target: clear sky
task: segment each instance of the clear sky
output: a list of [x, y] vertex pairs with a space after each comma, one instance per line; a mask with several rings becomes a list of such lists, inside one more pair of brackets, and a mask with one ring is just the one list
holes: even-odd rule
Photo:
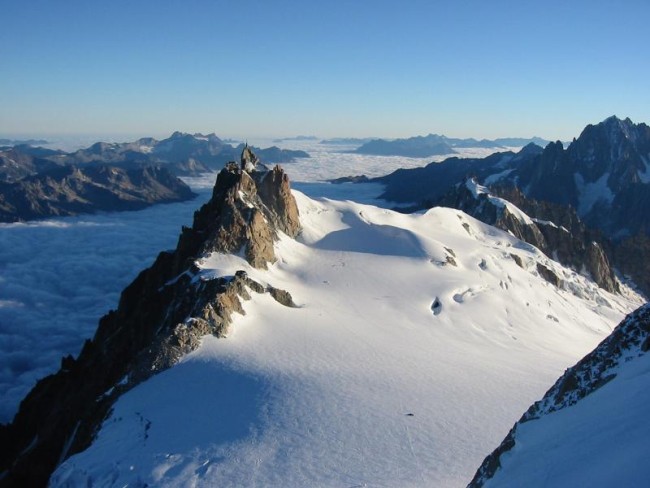
[[401, 137], [438, 133], [458, 137], [541, 136], [550, 139], [571, 139], [585, 126], [614, 114], [640, 122], [650, 122], [650, 0], [489, 1], [485, 0], [314, 1], [95, 0], [0, 0], [0, 136], [93, 133], [165, 136], [174, 131], [216, 133], [221, 136], [288, 136], [292, 135]]

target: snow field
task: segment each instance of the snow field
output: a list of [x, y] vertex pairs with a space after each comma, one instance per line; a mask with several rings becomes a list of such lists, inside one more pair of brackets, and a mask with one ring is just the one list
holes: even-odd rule
[[[243, 304], [247, 315], [236, 317], [227, 339], [204, 338], [202, 346], [173, 367], [126, 393], [117, 403], [91, 448], [67, 460], [53, 476], [52, 486], [74, 486], [88, 482], [103, 486], [317, 486], [321, 487], [386, 486], [465, 486], [485, 457], [532, 402], [542, 396], [563, 370], [592, 349], [640, 300], [631, 293], [619, 297], [598, 289], [593, 283], [554, 262], [529, 245], [457, 211], [438, 207], [423, 214], [405, 215], [359, 203], [311, 199], [296, 191], [304, 231], [297, 241], [283, 237], [275, 249], [279, 259], [268, 271], [252, 269], [240, 256], [212, 254], [198, 261], [206, 276], [230, 275], [243, 268], [254, 280], [288, 290], [299, 308], [284, 308], [267, 295], [256, 295]], [[558, 290], [536, 274], [536, 262], [543, 262], [565, 280], [567, 290]], [[521, 256], [525, 270], [517, 266], [510, 253]], [[436, 299], [440, 305], [437, 316], [431, 309]], [[456, 266], [446, 262], [452, 252]]]

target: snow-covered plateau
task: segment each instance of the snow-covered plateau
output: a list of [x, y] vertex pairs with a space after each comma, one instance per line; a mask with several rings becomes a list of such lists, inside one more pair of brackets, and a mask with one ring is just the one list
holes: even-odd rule
[[[201, 346], [172, 367], [120, 396], [91, 447], [62, 463], [51, 479], [51, 486], [181, 486], [384, 487], [465, 486], [481, 462], [531, 403], [541, 397], [558, 376], [607, 336], [624, 315], [641, 304], [641, 298], [624, 287], [621, 295], [606, 293], [587, 278], [559, 265], [528, 244], [455, 210], [437, 207], [424, 213], [405, 215], [370, 205], [309, 197], [295, 190], [303, 231], [297, 240], [282, 236], [274, 249], [278, 260], [266, 270], [253, 269], [241, 256], [212, 253], [196, 261], [204, 277], [231, 276], [243, 269], [256, 281], [289, 291], [298, 308], [282, 307], [267, 294], [255, 294], [244, 305], [245, 315], [236, 315], [228, 338], [204, 337]], [[563, 282], [558, 289], [538, 273], [538, 263], [553, 271]]]

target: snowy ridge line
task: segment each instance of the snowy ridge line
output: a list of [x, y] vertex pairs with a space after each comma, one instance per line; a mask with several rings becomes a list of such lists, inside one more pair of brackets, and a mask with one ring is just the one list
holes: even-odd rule
[[478, 488], [483, 486], [500, 470], [502, 456], [515, 448], [518, 429], [522, 424], [540, 419], [549, 414], [572, 407], [617, 377], [618, 370], [623, 363], [628, 363], [644, 355], [650, 348], [650, 304], [645, 304], [627, 316], [596, 348], [563, 374], [541, 399], [533, 404], [507, 434], [501, 445], [487, 457], [477, 471], [467, 488]]
[[628, 315], [607, 338], [602, 341], [594, 351], [581, 360], [574, 366], [568, 369], [540, 401], [535, 403], [522, 417], [522, 422], [534, 420], [542, 416], [571, 406], [616, 377], [616, 368], [623, 362], [630, 361], [646, 353], [650, 347], [650, 304], [646, 304]]

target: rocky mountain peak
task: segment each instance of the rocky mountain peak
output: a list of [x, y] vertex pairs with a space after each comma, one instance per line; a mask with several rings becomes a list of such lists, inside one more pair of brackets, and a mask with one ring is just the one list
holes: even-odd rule
[[534, 142], [530, 142], [519, 150], [515, 156], [522, 158], [535, 156], [540, 154], [543, 152], [543, 148]]
[[218, 175], [211, 200], [195, 213], [194, 224], [191, 229], [184, 228], [178, 246], [183, 258], [209, 252], [237, 253], [242, 251], [250, 265], [259, 268], [266, 268], [268, 262], [275, 262], [273, 244], [278, 236], [278, 230], [294, 238], [300, 232], [300, 225], [297, 205], [290, 191], [289, 178], [278, 165], [269, 171], [258, 171], [248, 172], [234, 163], [229, 163]]
[[263, 268], [275, 260], [274, 243], [282, 232], [294, 238], [301, 231], [297, 205], [291, 193], [288, 177], [279, 166], [269, 170], [246, 172], [235, 163], [230, 163], [218, 174], [211, 199], [195, 213], [192, 227], [183, 227], [176, 250], [160, 253], [153, 265], [144, 271], [122, 292], [118, 308], [103, 317], [92, 340], [87, 340], [78, 358], [64, 357], [60, 371], [41, 380], [24, 400], [12, 424], [0, 427], [0, 469], [3, 473], [0, 486], [43, 486], [56, 465], [68, 456], [85, 449], [91, 442], [101, 423], [118, 397], [152, 375], [171, 366], [183, 355], [198, 347], [203, 336], [210, 334], [220, 337], [227, 336], [233, 312], [245, 314], [240, 301], [250, 299], [252, 293], [269, 293], [280, 305], [293, 306], [291, 295], [286, 291], [252, 280], [243, 269], [232, 276], [216, 277], [202, 274], [199, 262], [213, 253], [241, 253], [252, 267]]
[[627, 138], [633, 137], [636, 128], [636, 124], [628, 117], [624, 119], [619, 119], [616, 115], [612, 115], [597, 125], [601, 125], [611, 134], [615, 132], [621, 133]]

